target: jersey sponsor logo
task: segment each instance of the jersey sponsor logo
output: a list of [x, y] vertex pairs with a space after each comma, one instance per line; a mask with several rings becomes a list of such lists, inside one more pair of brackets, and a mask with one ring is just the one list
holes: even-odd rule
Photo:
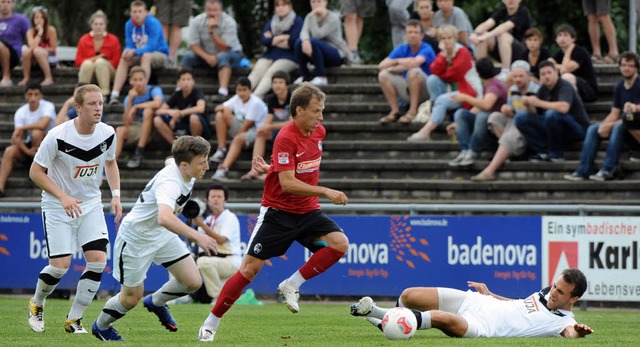
[[534, 295], [530, 296], [523, 300], [524, 306], [525, 314], [529, 314], [539, 312], [539, 308], [538, 304], [535, 299]]
[[314, 160], [313, 160], [301, 162], [297, 164], [296, 171], [298, 173], [307, 173], [319, 170], [321, 159], [321, 157], [318, 158]]
[[278, 164], [284, 165], [289, 164], [289, 153], [287, 152], [278, 152], [277, 154], [277, 158]]
[[82, 180], [93, 179], [97, 176], [99, 167], [99, 164], [92, 164], [94, 165], [78, 166], [77, 166], [73, 169], [72, 178], [78, 180]]

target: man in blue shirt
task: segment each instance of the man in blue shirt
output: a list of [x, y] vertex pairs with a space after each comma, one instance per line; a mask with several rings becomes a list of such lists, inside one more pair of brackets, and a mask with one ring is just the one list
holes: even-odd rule
[[169, 49], [163, 33], [161, 23], [152, 15], [148, 13], [145, 2], [140, 0], [136, 0], [131, 3], [131, 18], [125, 23], [125, 46], [116, 73], [109, 103], [112, 104], [118, 104], [121, 102], [119, 96], [127, 76], [128, 68], [134, 65], [140, 65], [144, 71], [147, 79], [150, 77], [152, 68], [157, 68], [165, 66], [168, 62], [168, 57]]
[[[390, 113], [380, 119], [381, 124], [398, 121], [404, 123], [409, 123], [415, 118], [419, 104], [428, 99], [428, 92], [426, 86], [427, 77], [430, 73], [429, 67], [435, 58], [435, 54], [432, 47], [422, 41], [424, 34], [421, 23], [416, 20], [408, 20], [405, 29], [406, 43], [398, 46], [379, 64], [378, 80], [384, 95], [391, 108]], [[401, 117], [398, 102], [398, 98], [409, 102], [409, 108], [406, 114]]]

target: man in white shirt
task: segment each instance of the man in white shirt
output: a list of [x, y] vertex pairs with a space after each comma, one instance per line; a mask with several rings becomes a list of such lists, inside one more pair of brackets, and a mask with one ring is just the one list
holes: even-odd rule
[[83, 313], [94, 297], [100, 285], [102, 274], [105, 267], [108, 241], [108, 231], [104, 216], [100, 186], [103, 167], [112, 191], [111, 207], [115, 215], [115, 222], [118, 223], [122, 213], [120, 198], [120, 185], [119, 172], [115, 156], [115, 129], [101, 121], [103, 108], [103, 96], [99, 87], [95, 85], [85, 85], [77, 89], [74, 96], [78, 117], [53, 128], [45, 137], [38, 149], [30, 169], [30, 177], [42, 190], [42, 215], [49, 262], [39, 274], [35, 293], [29, 304], [28, 322], [33, 331], [39, 333], [44, 331], [43, 310], [47, 296], [53, 291], [70, 266], [72, 256], [81, 247], [87, 264], [78, 282], [75, 298], [65, 323], [65, 330], [70, 333], [87, 333], [81, 322]]
[[11, 145], [5, 148], [0, 167], [0, 198], [5, 196], [4, 190], [15, 160], [29, 164], [36, 153], [47, 132], [55, 126], [56, 118], [55, 106], [51, 102], [44, 100], [40, 84], [34, 83], [29, 83], [25, 90], [25, 97], [27, 103], [19, 108], [14, 115], [14, 130], [11, 139]]
[[[437, 328], [452, 337], [559, 337], [572, 338], [583, 337], [594, 332], [589, 326], [577, 323], [572, 312], [573, 306], [587, 289], [587, 281], [585, 276], [579, 269], [565, 269], [552, 285], [523, 299], [510, 299], [491, 293], [485, 284], [469, 281], [468, 286], [474, 288], [476, 292], [469, 290], [465, 292], [457, 289], [437, 287], [417, 287], [405, 289], [398, 300], [398, 306], [410, 308], [416, 316], [418, 329]], [[365, 316], [369, 322], [381, 329], [381, 321], [388, 310], [375, 305], [370, 297], [363, 297], [359, 302], [351, 305], [351, 314], [355, 316]]]
[[207, 235], [201, 234], [177, 218], [189, 200], [196, 179], [200, 179], [208, 169], [209, 142], [201, 137], [183, 136], [175, 140], [172, 146], [173, 163], [169, 163], [152, 178], [140, 194], [134, 206], [121, 223], [114, 245], [113, 277], [122, 284], [121, 292], [108, 300], [92, 327], [92, 332], [98, 339], [106, 341], [118, 341], [124, 340], [111, 325], [134, 308], [143, 296], [146, 274], [152, 262], [165, 267], [174, 276], [158, 290], [144, 298], [144, 308], [157, 315], [162, 325], [170, 331], [175, 332], [178, 328], [166, 305], [167, 301], [181, 297], [197, 290], [202, 284], [202, 279], [186, 245], [178, 236], [182, 236], [197, 243], [208, 254], [216, 251], [217, 246], [216, 241]]

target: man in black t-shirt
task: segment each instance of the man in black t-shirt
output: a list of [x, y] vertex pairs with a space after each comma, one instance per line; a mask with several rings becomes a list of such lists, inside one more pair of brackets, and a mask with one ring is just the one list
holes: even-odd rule
[[171, 144], [176, 137], [184, 135], [201, 136], [208, 140], [211, 135], [211, 130], [208, 117], [205, 114], [205, 108], [206, 104], [203, 93], [200, 89], [194, 87], [195, 83], [192, 71], [185, 69], [179, 72], [178, 88], [171, 96], [168, 102], [163, 104], [156, 112], [156, 116], [153, 122], [155, 127], [159, 134]]
[[512, 62], [521, 59], [526, 60], [524, 54], [525, 48], [522, 42], [525, 31], [531, 27], [531, 16], [529, 10], [524, 6], [520, 6], [521, 0], [502, 0], [504, 6], [499, 9], [488, 19], [476, 27], [469, 40], [476, 46], [476, 58], [480, 59], [490, 54], [492, 57], [501, 61], [502, 69], [501, 76], [506, 77]]

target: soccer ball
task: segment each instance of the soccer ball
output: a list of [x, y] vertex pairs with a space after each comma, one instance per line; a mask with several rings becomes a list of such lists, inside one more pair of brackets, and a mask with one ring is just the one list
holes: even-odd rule
[[418, 327], [417, 324], [417, 320], [414, 314], [410, 309], [400, 307], [396, 307], [389, 310], [385, 315], [381, 323], [384, 335], [390, 340], [409, 340], [414, 334]]

